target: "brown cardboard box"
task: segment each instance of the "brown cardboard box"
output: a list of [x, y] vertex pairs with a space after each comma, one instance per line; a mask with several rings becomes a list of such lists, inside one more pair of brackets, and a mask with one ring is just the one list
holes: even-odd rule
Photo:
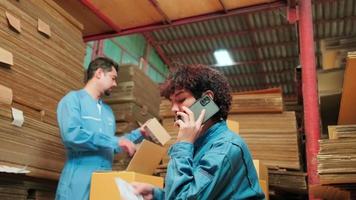
[[149, 132], [152, 137], [153, 135], [155, 140], [156, 139], [161, 145], [165, 145], [171, 138], [171, 137], [167, 131], [164, 128], [158, 121], [156, 118], [152, 118], [146, 122], [145, 130]]
[[254, 165], [256, 169], [256, 170], [259, 180], [260, 185], [264, 193], [267, 200], [269, 199], [269, 189], [268, 191], [269, 186], [268, 177], [268, 168], [259, 160], [253, 160]]
[[151, 175], [152, 175], [155, 169], [156, 169], [163, 157], [166, 152], [166, 148], [163, 147], [153, 143], [147, 140], [143, 140], [138, 149], [131, 160], [127, 168], [127, 171], [132, 171], [144, 174]]
[[117, 187], [115, 182], [115, 178], [118, 177], [130, 183], [135, 181], [136, 182], [143, 182], [151, 184], [161, 188], [163, 188], [163, 177], [158, 177], [140, 174], [135, 172], [122, 171], [120, 172], [97, 172], [93, 173], [91, 181], [90, 196], [90, 200], [120, 200], [120, 193]]
[[230, 129], [237, 134], [239, 134], [239, 122], [236, 122], [238, 121], [228, 119], [226, 122], [227, 122], [227, 125], [229, 129]]
[[264, 192], [265, 196], [265, 199], [268, 200], [269, 200], [269, 190], [268, 186], [267, 181], [263, 180], [259, 180], [259, 182], [263, 192]]
[[268, 181], [268, 168], [259, 160], [253, 160], [254, 166], [255, 166], [258, 177], [260, 180], [264, 180]]

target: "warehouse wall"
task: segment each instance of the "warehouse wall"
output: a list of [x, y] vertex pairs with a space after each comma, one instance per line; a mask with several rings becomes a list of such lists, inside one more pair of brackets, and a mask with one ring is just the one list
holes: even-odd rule
[[98, 55], [103, 55], [111, 58], [120, 64], [134, 64], [144, 71], [151, 79], [157, 83], [163, 82], [168, 73], [168, 68], [162, 61], [156, 52], [152, 47], [148, 45], [144, 37], [139, 34], [134, 34], [136, 35], [125, 36], [102, 40], [89, 42], [87, 44], [86, 52], [86, 56], [84, 62], [84, 66], [86, 69], [89, 63], [92, 58]]

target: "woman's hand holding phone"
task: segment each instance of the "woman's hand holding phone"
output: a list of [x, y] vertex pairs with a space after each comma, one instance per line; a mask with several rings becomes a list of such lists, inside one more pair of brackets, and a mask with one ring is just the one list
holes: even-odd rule
[[177, 138], [177, 141], [184, 142], [194, 143], [197, 138], [199, 138], [201, 132], [202, 124], [204, 117], [206, 111], [203, 109], [200, 114], [197, 120], [195, 122], [195, 117], [193, 112], [188, 108], [184, 106], [182, 108], [184, 112], [177, 112], [177, 115], [180, 116], [180, 119], [176, 120], [175, 125], [179, 126], [179, 130]]

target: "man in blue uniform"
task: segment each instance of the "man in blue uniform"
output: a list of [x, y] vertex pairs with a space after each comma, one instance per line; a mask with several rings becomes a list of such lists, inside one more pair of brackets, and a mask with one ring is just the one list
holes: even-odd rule
[[86, 75], [86, 84], [84, 88], [78, 91], [71, 91], [59, 102], [57, 110], [57, 117], [63, 143], [66, 149], [67, 156], [67, 160], [61, 175], [57, 190], [56, 197], [57, 200], [84, 200], [89, 198], [91, 176], [94, 171], [107, 170], [112, 170], [113, 153], [119, 153], [124, 150], [131, 155], [135, 154], [135, 147], [133, 143], [138, 143], [143, 139], [141, 129], [135, 130], [125, 136], [119, 138], [115, 136], [116, 126], [114, 115], [110, 107], [101, 100], [102, 95], [109, 95], [113, 87], [117, 86], [117, 79], [118, 65], [113, 61], [107, 58], [100, 57], [92, 61], [89, 65]]
[[[209, 199], [264, 199], [264, 195], [260, 186], [249, 149], [242, 138], [228, 128], [225, 121], [227, 118], [231, 102], [230, 90], [226, 78], [212, 68], [200, 65], [195, 66], [181, 66], [171, 75], [163, 86], [162, 95], [170, 99], [172, 106], [172, 111], [179, 117], [175, 124], [179, 126], [179, 130], [176, 143], [170, 147], [169, 154], [171, 159], [167, 168], [167, 174], [165, 180], [165, 186], [163, 190], [144, 183], [133, 183], [136, 193], [143, 195], [144, 199], [200, 199], [204, 200]], [[194, 116], [194, 114], [189, 108], [193, 103], [203, 95], [207, 95], [211, 97], [220, 109], [216, 114], [202, 125], [205, 110], [202, 111], [199, 116]]]

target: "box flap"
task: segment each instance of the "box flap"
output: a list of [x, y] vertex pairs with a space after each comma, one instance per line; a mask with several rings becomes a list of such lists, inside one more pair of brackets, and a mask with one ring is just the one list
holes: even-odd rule
[[165, 129], [159, 122], [156, 118], [153, 118], [149, 120], [146, 122], [145, 128], [144, 126], [145, 130], [145, 131], [149, 132], [149, 133], [153, 138], [153, 139], [158, 141], [161, 145], [165, 145], [171, 138], [171, 137], [167, 131]]
[[52, 36], [51, 35], [51, 33], [50, 26], [40, 19], [38, 19], [38, 31], [48, 37]]
[[127, 168], [127, 171], [131, 171], [149, 175], [152, 175], [154, 171], [157, 167], [162, 159], [162, 158], [166, 152], [166, 148], [162, 147], [147, 140], [143, 140], [143, 141], [134, 155], [129, 164]]
[[9, 24], [12, 29], [19, 33], [21, 32], [21, 24], [20, 20], [8, 12], [6, 11], [5, 13]]
[[0, 47], [0, 64], [5, 66], [8, 67], [13, 65], [13, 57], [12, 53]]
[[151, 184], [158, 187], [163, 188], [163, 178], [154, 176], [145, 175], [133, 172], [123, 171], [117, 172], [109, 171], [104, 172], [95, 172], [92, 174], [90, 192], [90, 200], [103, 200], [101, 199], [110, 200], [120, 200], [120, 192], [115, 183], [115, 178], [119, 177], [129, 183], [134, 182], [142, 182]]

